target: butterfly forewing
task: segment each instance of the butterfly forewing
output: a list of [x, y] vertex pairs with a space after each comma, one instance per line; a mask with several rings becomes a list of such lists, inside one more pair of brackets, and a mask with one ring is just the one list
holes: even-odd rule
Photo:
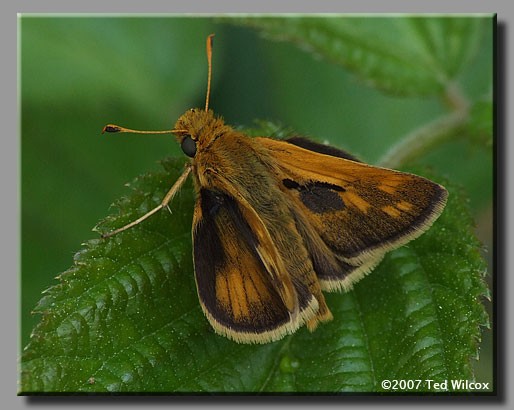
[[[225, 193], [215, 193], [206, 189], [201, 189], [195, 209], [193, 231], [195, 276], [200, 300], [205, 313], [211, 324], [217, 332], [239, 342], [252, 343], [263, 343], [279, 339], [285, 334], [294, 332], [304, 321], [297, 321], [286, 307], [272, 283], [270, 276], [256, 249], [259, 241], [245, 219], [235, 199]], [[312, 297], [310, 303], [301, 303], [300, 317], [305, 319], [306, 310], [314, 314], [317, 309], [317, 301]]]
[[321, 238], [327, 249], [311, 244], [311, 254], [321, 253], [320, 260], [331, 251], [339, 261], [340, 270], [318, 268], [317, 272], [324, 289], [338, 288], [337, 281], [356, 275], [343, 284], [345, 288], [373, 268], [387, 251], [394, 249], [417, 237], [429, 227], [443, 210], [448, 192], [441, 185], [415, 175], [367, 165], [347, 158], [345, 153], [330, 147], [332, 151], [327, 150], [320, 144], [298, 146], [295, 141], [279, 141], [266, 138], [258, 138], [260, 144], [266, 147], [277, 162], [275, 169], [277, 178], [282, 184], [282, 191], [294, 200], [300, 211], [296, 211], [308, 226], [304, 235], [307, 241], [313, 242], [314, 231]]

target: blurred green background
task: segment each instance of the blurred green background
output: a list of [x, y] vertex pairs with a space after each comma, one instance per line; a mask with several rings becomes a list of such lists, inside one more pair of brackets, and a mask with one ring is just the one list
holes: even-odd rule
[[[213, 82], [210, 107], [233, 125], [252, 126], [255, 118], [276, 121], [301, 133], [346, 149], [367, 162], [374, 163], [396, 142], [410, 132], [443, 114], [446, 110], [438, 98], [401, 97], [384, 94], [364, 84], [343, 68], [299, 49], [292, 44], [272, 41], [261, 37], [253, 30], [219, 18], [69, 17], [21, 16], [20, 27], [22, 224], [21, 255], [21, 319], [20, 344], [22, 348], [28, 343], [31, 331], [40, 319], [29, 314], [45, 289], [56, 283], [54, 277], [71, 266], [73, 254], [81, 248], [81, 243], [97, 236], [90, 230], [99, 219], [117, 210], [108, 208], [113, 201], [129, 192], [123, 184], [146, 171], [159, 169], [158, 160], [167, 156], [183, 156], [172, 135], [100, 134], [104, 124], [113, 123], [136, 129], [170, 129], [185, 109], [204, 106], [207, 70], [204, 40], [209, 33], [216, 33], [213, 60]], [[492, 273], [492, 146], [469, 139], [458, 139], [441, 145], [420, 160], [451, 180], [462, 185], [470, 197], [469, 205], [477, 223], [476, 231], [488, 251], [484, 253]], [[492, 94], [492, 19], [484, 19], [484, 30], [476, 53], [459, 78], [460, 89], [471, 102]], [[475, 364], [477, 381], [492, 381], [492, 332], [484, 329], [480, 361]], [[485, 302], [491, 316], [491, 303]]]

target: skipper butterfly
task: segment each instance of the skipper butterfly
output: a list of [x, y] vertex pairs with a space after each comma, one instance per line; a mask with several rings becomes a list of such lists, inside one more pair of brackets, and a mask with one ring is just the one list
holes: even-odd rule
[[[240, 343], [268, 343], [294, 332], [304, 324], [312, 331], [321, 323], [333, 318], [321, 291], [347, 291], [380, 262], [385, 253], [401, 246], [421, 235], [440, 215], [446, 203], [447, 193], [444, 187], [420, 176], [365, 164], [344, 151], [297, 136], [281, 140], [264, 137], [251, 138], [227, 125], [208, 108], [212, 66], [212, 34], [206, 39], [209, 71], [205, 109], [191, 109], [179, 118], [173, 130], [159, 132], [174, 134], [183, 151], [190, 159], [181, 175], [165, 197], [160, 205], [130, 224], [103, 235], [108, 237], [137, 225], [169, 204], [188, 176], [192, 173], [197, 198], [194, 209], [192, 233], [195, 278], [201, 307], [216, 332]], [[154, 133], [150, 131], [137, 131], [114, 125], [106, 125], [104, 132]]]

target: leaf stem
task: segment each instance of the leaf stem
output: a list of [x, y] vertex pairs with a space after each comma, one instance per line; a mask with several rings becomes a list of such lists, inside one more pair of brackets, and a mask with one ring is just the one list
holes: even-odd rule
[[397, 168], [410, 163], [420, 157], [434, 147], [447, 140], [461, 131], [469, 119], [469, 102], [462, 94], [456, 84], [450, 84], [446, 89], [445, 93], [442, 97], [447, 106], [450, 108], [451, 112], [411, 132], [395, 145], [379, 160], [378, 165], [388, 168]]

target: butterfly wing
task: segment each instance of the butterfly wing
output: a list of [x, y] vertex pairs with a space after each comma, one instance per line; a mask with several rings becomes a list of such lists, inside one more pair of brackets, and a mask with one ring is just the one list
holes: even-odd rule
[[294, 297], [299, 299], [299, 312], [291, 311], [273, 282], [273, 277], [268, 270], [271, 264], [263, 253], [259, 251], [259, 236], [255, 231], [256, 226], [251, 227], [242, 211], [242, 207], [235, 198], [226, 193], [213, 192], [202, 187], [195, 208], [193, 227], [193, 236], [195, 277], [200, 301], [207, 318], [217, 332], [238, 342], [249, 343], [264, 343], [279, 339], [287, 333], [292, 333], [306, 320], [315, 314], [317, 309], [317, 300], [311, 295], [307, 295], [308, 301], [293, 288]]
[[313, 256], [313, 263], [323, 289], [330, 290], [349, 287], [377, 264], [386, 252], [396, 248], [421, 235], [437, 218], [445, 207], [447, 192], [442, 186], [420, 176], [368, 165], [357, 161], [342, 151], [316, 143], [300, 144], [296, 141], [280, 141], [267, 138], [257, 138], [259, 142], [275, 160], [278, 165], [273, 169], [282, 185], [282, 190], [291, 197], [297, 206], [295, 217], [302, 228], [304, 237]]

